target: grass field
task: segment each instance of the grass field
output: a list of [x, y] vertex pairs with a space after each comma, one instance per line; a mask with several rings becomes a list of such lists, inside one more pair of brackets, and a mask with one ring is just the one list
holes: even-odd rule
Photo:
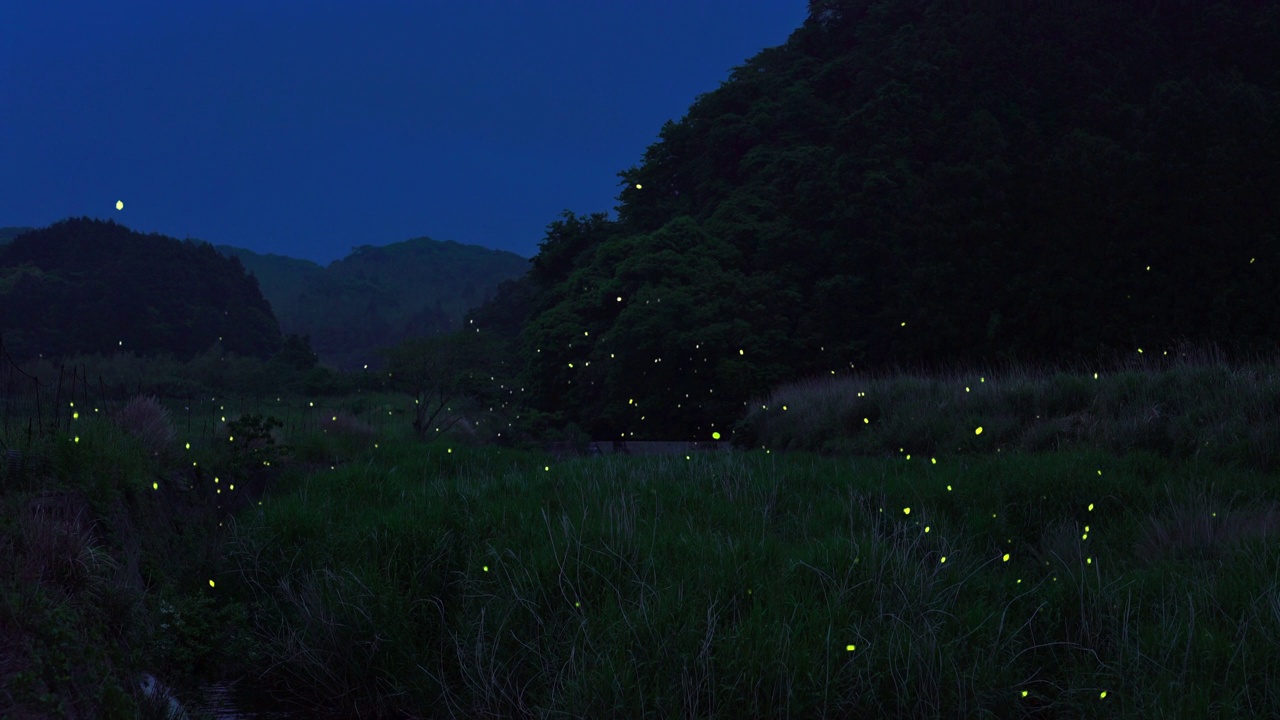
[[[780, 387], [739, 428], [755, 450], [667, 457], [599, 457], [554, 463], [538, 453], [413, 440], [402, 422], [318, 421], [264, 445], [274, 464], [209, 443], [158, 453], [99, 417], [48, 443], [45, 471], [4, 480], [0, 554], [0, 648], [0, 704], [16, 717], [96, 707], [125, 718], [138, 707], [125, 670], [145, 669], [182, 685], [221, 676], [261, 676], [277, 692], [348, 717], [1098, 717], [1280, 717], [1280, 373], [1275, 362], [1229, 368], [1203, 355], [1165, 367], [933, 376], [907, 373]], [[29, 509], [43, 495], [68, 511], [80, 497], [87, 523]], [[399, 400], [357, 401], [380, 409]]]

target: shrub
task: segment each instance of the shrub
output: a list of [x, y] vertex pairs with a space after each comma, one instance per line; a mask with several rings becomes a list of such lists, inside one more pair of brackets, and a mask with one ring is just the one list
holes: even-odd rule
[[226, 432], [229, 438], [237, 438], [232, 440], [233, 454], [240, 465], [256, 467], [264, 463], [276, 462], [281, 459], [281, 446], [283, 438], [275, 429], [282, 427], [282, 421], [272, 416], [264, 417], [260, 414], [242, 415], [226, 424]]
[[168, 449], [176, 436], [170, 413], [153, 396], [136, 396], [115, 414], [113, 418], [115, 424], [132, 436], [140, 440], [150, 454], [156, 455]]

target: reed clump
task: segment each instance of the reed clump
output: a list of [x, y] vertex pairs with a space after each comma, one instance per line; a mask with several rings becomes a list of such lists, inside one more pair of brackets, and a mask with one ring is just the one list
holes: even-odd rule
[[149, 395], [140, 395], [134, 397], [110, 416], [113, 422], [127, 433], [141, 442], [151, 456], [158, 456], [172, 449], [177, 434], [169, 410], [162, 406], [158, 399]]

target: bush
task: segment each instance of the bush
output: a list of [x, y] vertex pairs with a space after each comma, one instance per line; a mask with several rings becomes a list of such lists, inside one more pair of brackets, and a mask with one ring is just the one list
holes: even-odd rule
[[150, 667], [167, 677], [186, 681], [218, 671], [238, 670], [250, 667], [260, 658], [260, 648], [248, 629], [250, 618], [248, 610], [237, 602], [216, 603], [213, 597], [203, 594], [179, 594], [165, 590], [147, 603], [151, 606], [145, 631], [147, 637], [146, 650]]
[[278, 434], [272, 430], [282, 427], [282, 421], [272, 416], [264, 417], [260, 414], [244, 415], [226, 424], [226, 431], [232, 440], [233, 454], [240, 467], [257, 467], [265, 463], [278, 462], [281, 458], [281, 449], [277, 443]]
[[158, 455], [170, 447], [175, 438], [176, 434], [169, 411], [161, 405], [157, 399], [151, 396], [136, 396], [117, 412], [112, 419], [118, 427], [139, 440], [151, 455]]
[[339, 395], [352, 391], [354, 388], [351, 382], [343, 375], [327, 368], [318, 366], [308, 370], [301, 380], [301, 386], [304, 392], [309, 395]]

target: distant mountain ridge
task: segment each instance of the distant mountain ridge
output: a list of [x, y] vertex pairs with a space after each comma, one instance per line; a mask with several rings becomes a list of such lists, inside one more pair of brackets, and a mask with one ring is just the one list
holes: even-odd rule
[[312, 347], [323, 363], [345, 370], [381, 366], [381, 360], [374, 352], [376, 347], [393, 345], [408, 336], [437, 334], [460, 328], [464, 314], [490, 300], [500, 282], [525, 276], [531, 261], [511, 252], [421, 237], [378, 247], [365, 245], [354, 248], [351, 254], [324, 267], [310, 261], [223, 245], [214, 246], [219, 253], [237, 259], [255, 276], [284, 332], [310, 336]]
[[[374, 352], [377, 347], [394, 345], [406, 337], [435, 334], [460, 328], [464, 314], [490, 300], [501, 282], [524, 277], [531, 261], [511, 252], [421, 237], [379, 247], [365, 245], [354, 248], [351, 254], [324, 267], [312, 261], [273, 254], [262, 254], [240, 247], [209, 244], [217, 255], [234, 260], [253, 276], [279, 326], [279, 332], [310, 336], [312, 348], [323, 363], [341, 369], [380, 368], [382, 359]], [[121, 226], [85, 219], [50, 227], [91, 228], [93, 232], [129, 233], [126, 237], [146, 238]], [[41, 228], [0, 227], [0, 248], [10, 246], [15, 238], [30, 232], [49, 232]], [[152, 275], [171, 275], [179, 271], [153, 269]], [[185, 244], [200, 246], [208, 242], [189, 238]], [[8, 284], [22, 279], [15, 268]], [[38, 346], [32, 327], [25, 334]], [[155, 307], [162, 305], [157, 299], [144, 304]], [[51, 347], [45, 354], [58, 352]]]
[[297, 333], [294, 329], [284, 330], [286, 326], [297, 325], [282, 319], [297, 317], [297, 301], [310, 280], [324, 271], [323, 267], [311, 261], [274, 254], [260, 254], [250, 250], [226, 245], [213, 245], [216, 251], [225, 256], [238, 258], [245, 269], [257, 278], [261, 291], [272, 307], [273, 313], [281, 324], [282, 332]]

